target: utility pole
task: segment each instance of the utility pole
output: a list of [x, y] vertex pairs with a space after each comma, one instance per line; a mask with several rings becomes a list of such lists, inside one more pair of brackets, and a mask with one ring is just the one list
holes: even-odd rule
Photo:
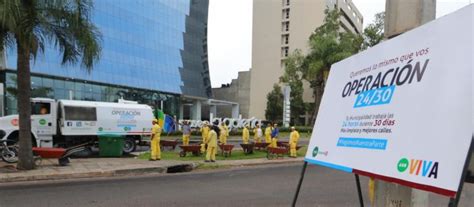
[[[436, 11], [436, 0], [386, 0], [385, 27], [385, 38], [390, 39], [430, 21], [435, 19]], [[375, 180], [375, 192], [372, 206], [382, 207], [383, 206], [403, 207], [408, 206], [429, 206], [428, 201], [428, 193], [424, 191], [419, 190], [397, 184], [385, 182], [380, 180]]]

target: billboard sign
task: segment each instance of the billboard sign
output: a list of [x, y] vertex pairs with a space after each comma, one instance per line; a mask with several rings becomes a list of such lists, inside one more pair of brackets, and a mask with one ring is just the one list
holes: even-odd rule
[[473, 132], [473, 72], [474, 49], [472, 31], [474, 8], [472, 4], [454, 13], [431, 22], [333, 65], [330, 73], [305, 159], [308, 162], [377, 178], [452, 197], [456, 194]]

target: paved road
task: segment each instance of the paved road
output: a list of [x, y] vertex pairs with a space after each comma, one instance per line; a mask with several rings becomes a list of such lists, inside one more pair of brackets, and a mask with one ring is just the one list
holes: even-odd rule
[[[123, 206], [290, 206], [291, 200], [296, 187], [301, 165], [287, 165], [289, 166], [258, 167], [216, 171], [212, 172], [200, 172], [181, 174], [136, 177], [132, 178], [116, 178], [54, 182], [31, 183], [0, 185], [0, 207], [14, 207], [31, 206], [39, 207], [46, 206], [112, 206], [116, 207]], [[307, 172], [300, 196], [298, 206], [358, 206], [358, 200], [353, 175], [317, 166], [309, 166]], [[362, 178], [363, 193], [366, 195], [367, 178]]]

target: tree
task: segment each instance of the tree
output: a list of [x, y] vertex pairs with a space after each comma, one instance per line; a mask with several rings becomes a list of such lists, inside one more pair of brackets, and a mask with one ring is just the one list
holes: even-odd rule
[[337, 9], [330, 10], [326, 8], [325, 13], [326, 14], [323, 25], [316, 29], [314, 33], [310, 37], [309, 41], [310, 47], [310, 51], [301, 65], [302, 78], [309, 82], [313, 91], [314, 103], [315, 104], [312, 118], [312, 122], [316, 118], [323, 92], [327, 75], [331, 67], [331, 65], [356, 53], [360, 50], [363, 40], [361, 36], [341, 30], [340, 21], [339, 23], [340, 13]]
[[280, 78], [280, 82], [286, 83], [290, 86], [291, 90], [290, 97], [290, 103], [291, 117], [293, 125], [299, 125], [300, 123], [299, 121], [300, 115], [305, 114], [306, 110], [306, 105], [303, 100], [303, 91], [304, 93], [302, 74], [300, 70], [302, 64], [304, 60], [304, 57], [301, 50], [297, 49], [288, 56], [285, 60], [285, 69], [284, 73]]
[[35, 59], [38, 53], [44, 53], [44, 47], [48, 44], [53, 44], [60, 52], [62, 56], [62, 64], [75, 64], [81, 61], [81, 66], [87, 70], [91, 70], [95, 62], [99, 60], [101, 48], [99, 42], [101, 38], [101, 34], [91, 20], [90, 16], [93, 5], [92, 0], [0, 0], [0, 46], [7, 48], [12, 48], [16, 49], [17, 57], [17, 75], [18, 79], [17, 86], [18, 92], [19, 128], [19, 161], [17, 167], [19, 169], [28, 170], [34, 168], [34, 163], [32, 155], [31, 128], [30, 115], [31, 117], [31, 107], [30, 103], [31, 91], [30, 66], [30, 60]]
[[281, 87], [277, 84], [274, 84], [273, 89], [267, 96], [267, 104], [265, 112], [265, 115], [266, 119], [274, 122], [278, 120], [282, 120], [283, 116], [283, 95], [281, 91]]
[[[340, 13], [336, 10], [331, 10], [325, 9], [326, 16], [323, 25], [316, 29], [309, 39], [310, 49], [309, 53], [305, 56], [298, 50], [291, 54], [285, 62], [286, 64], [284, 75], [280, 79], [281, 82], [289, 83], [292, 88], [292, 113], [299, 110], [301, 105], [297, 96], [298, 93], [303, 92], [299, 90], [301, 80], [308, 81], [313, 92], [314, 103], [310, 104], [305, 104], [307, 108], [313, 108], [312, 122], [316, 118], [320, 103], [324, 90], [325, 82], [332, 64], [344, 59], [358, 52], [362, 49], [366, 49], [375, 45], [382, 41], [384, 36], [383, 30], [384, 28], [384, 13], [380, 13], [376, 14], [374, 23], [369, 24], [362, 36], [347, 32], [341, 29], [339, 21]], [[293, 99], [296, 103], [293, 109]], [[294, 88], [296, 92], [293, 94]]]
[[381, 42], [384, 38], [384, 22], [385, 14], [384, 12], [380, 12], [375, 15], [375, 19], [373, 23], [369, 24], [364, 30], [363, 34], [364, 40], [362, 47], [363, 50], [372, 47]]

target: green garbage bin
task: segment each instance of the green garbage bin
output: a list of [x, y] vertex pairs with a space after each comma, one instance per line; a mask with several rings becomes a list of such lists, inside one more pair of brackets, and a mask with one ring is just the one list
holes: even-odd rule
[[124, 137], [120, 135], [108, 134], [104, 135], [100, 135], [99, 138], [99, 155], [102, 157], [118, 157], [122, 156], [123, 152], [124, 142]]

